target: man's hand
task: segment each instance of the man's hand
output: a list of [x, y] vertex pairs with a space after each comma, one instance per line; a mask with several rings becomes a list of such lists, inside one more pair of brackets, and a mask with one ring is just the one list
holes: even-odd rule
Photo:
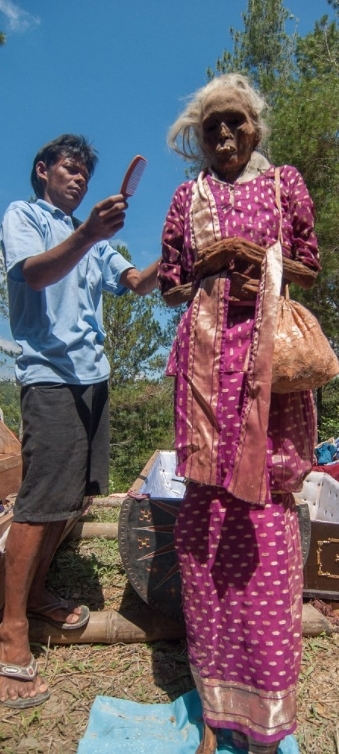
[[119, 195], [111, 196], [95, 205], [86, 221], [82, 225], [82, 231], [91, 243], [91, 245], [102, 240], [108, 240], [124, 227], [125, 213], [128, 205], [121, 193]]
[[47, 286], [56, 283], [69, 273], [96, 242], [109, 239], [119, 231], [124, 226], [125, 211], [128, 205], [124, 199], [123, 195], [119, 194], [108, 198], [95, 205], [86, 221], [79, 226], [67, 239], [57, 246], [43, 253], [29, 257], [24, 261], [22, 269], [26, 282], [35, 290], [41, 290]]

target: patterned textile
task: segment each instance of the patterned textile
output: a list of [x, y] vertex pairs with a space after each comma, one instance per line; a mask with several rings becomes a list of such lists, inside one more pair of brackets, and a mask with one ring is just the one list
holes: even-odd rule
[[[236, 304], [229, 297], [229, 271], [202, 280], [198, 293], [182, 317], [168, 363], [167, 374], [176, 377], [175, 406], [177, 473], [190, 479], [177, 522], [176, 542], [183, 587], [183, 598], [191, 668], [203, 704], [205, 721], [213, 727], [226, 727], [244, 734], [263, 745], [272, 745], [295, 729], [295, 689], [300, 659], [302, 572], [299, 530], [291, 492], [300, 489], [304, 477], [311, 469], [315, 430], [313, 400], [309, 392], [270, 396], [270, 341], [261, 340], [260, 372], [253, 381], [253, 367], [258, 329], [265, 321], [263, 301], [271, 283], [263, 276], [257, 301]], [[231, 186], [208, 174], [181, 185], [175, 193], [165, 222], [159, 279], [162, 291], [192, 281], [197, 250], [225, 237], [240, 236], [271, 250], [279, 236], [280, 213], [276, 205], [274, 168], [258, 160], [254, 171]], [[312, 203], [300, 174], [290, 166], [280, 168], [283, 254], [319, 270], [317, 244], [313, 229]], [[263, 411], [255, 414], [250, 434], [245, 432], [257, 392], [261, 391]], [[238, 482], [247, 495], [234, 493]]]
[[[234, 302], [229, 302], [229, 273], [224, 272], [201, 281], [197, 295], [182, 318], [168, 364], [167, 374], [176, 376], [176, 446], [178, 457], [177, 473], [195, 481], [219, 485], [248, 502], [264, 504], [270, 500], [270, 488], [287, 492], [300, 490], [303, 479], [310, 470], [314, 441], [314, 411], [311, 393], [296, 393], [275, 404], [281, 412], [279, 420], [279, 439], [275, 436], [274, 447], [266, 447], [266, 435], [269, 430], [270, 379], [275, 311], [270, 299], [274, 285], [267, 266], [266, 280], [262, 279], [260, 295], [251, 307], [240, 306], [237, 316]], [[229, 186], [207, 175], [182, 185], [175, 194], [166, 219], [163, 236], [163, 258], [159, 277], [162, 290], [190, 281], [197, 250], [233, 233], [258, 243], [272, 251], [279, 235], [280, 215], [276, 202], [274, 167], [270, 167], [260, 176], [251, 181]], [[313, 230], [312, 204], [302, 178], [294, 168], [285, 166], [280, 169], [281, 188], [283, 253], [315, 268], [319, 267], [316, 241]], [[235, 395], [228, 395], [229, 390], [241, 395], [238, 414], [233, 414]], [[257, 335], [262, 327], [264, 338]]]
[[[204, 178], [204, 183], [208, 185], [215, 198], [216, 214], [213, 219], [220, 228], [218, 232], [219, 238], [214, 237], [213, 241], [232, 236], [241, 236], [267, 249], [278, 238], [279, 226], [279, 213], [275, 200], [274, 166], [270, 167], [251, 181], [229, 185], [208, 174]], [[290, 166], [282, 166], [280, 170], [281, 186], [283, 251], [284, 255], [301, 262], [314, 269], [319, 270], [319, 260], [316, 237], [314, 233], [313, 204], [302, 178], [296, 169]], [[197, 181], [189, 181], [180, 185], [174, 194], [165, 222], [163, 234], [163, 262], [160, 269], [159, 279], [163, 291], [181, 283], [191, 282], [192, 278], [192, 269], [195, 259], [191, 209], [193, 192]]]
[[278, 496], [263, 509], [232, 499], [230, 495], [220, 488], [190, 482], [177, 519], [175, 538], [183, 589], [183, 604], [186, 623], [190, 666], [203, 704], [205, 721], [212, 726], [238, 730], [260, 742], [267, 744], [277, 741], [295, 730], [295, 687], [299, 670], [301, 643], [302, 575], [300, 540], [297, 517], [292, 496]]

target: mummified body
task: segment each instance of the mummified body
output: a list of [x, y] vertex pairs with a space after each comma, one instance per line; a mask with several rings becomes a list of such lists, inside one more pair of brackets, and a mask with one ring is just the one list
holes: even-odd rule
[[295, 697], [300, 658], [302, 595], [302, 568], [298, 524], [292, 492], [299, 489], [311, 466], [315, 431], [312, 395], [307, 391], [282, 395], [271, 394], [271, 367], [274, 328], [272, 303], [277, 294], [273, 259], [277, 243], [282, 242], [283, 254], [316, 271], [319, 267], [317, 245], [313, 230], [312, 202], [299, 172], [287, 165], [279, 170], [281, 208], [277, 206], [276, 170], [255, 149], [259, 139], [258, 120], [253, 115], [252, 91], [244, 78], [230, 75], [221, 78], [198, 93], [200, 111], [193, 129], [206, 165], [198, 179], [181, 184], [174, 196], [164, 226], [160, 284], [164, 296], [194, 280], [194, 265], [201, 250], [224, 238], [241, 237], [267, 250], [257, 295], [243, 297], [232, 295], [232, 275], [252, 271], [235, 267], [205, 275], [196, 287], [196, 294], [182, 317], [166, 371], [176, 379], [175, 406], [177, 472], [189, 481], [176, 526], [176, 546], [180, 565], [191, 668], [203, 705], [206, 730], [198, 754], [208, 754], [215, 749], [214, 729], [222, 727], [234, 730], [234, 745], [248, 746], [250, 752], [275, 752], [278, 741], [295, 730]]

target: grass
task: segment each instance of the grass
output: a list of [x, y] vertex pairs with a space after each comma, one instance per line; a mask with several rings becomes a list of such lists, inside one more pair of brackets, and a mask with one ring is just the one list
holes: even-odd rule
[[[150, 644], [79, 645], [47, 647], [35, 644], [32, 649], [39, 662], [42, 674], [48, 681], [51, 691], [51, 698], [43, 707], [20, 712], [5, 709], [0, 726], [0, 754], [25, 754], [29, 752], [40, 754], [72, 754], [76, 752], [79, 740], [84, 734], [91, 706], [97, 695], [116, 696], [146, 703], [168, 702], [192, 688], [193, 684], [187, 660], [185, 640], [168, 642], [161, 641]], [[298, 692], [298, 741], [301, 754], [339, 754], [339, 634], [303, 639], [303, 657]], [[70, 542], [63, 544], [54, 560], [49, 579], [51, 587], [59, 594], [85, 602], [94, 610], [143, 605], [128, 583], [121, 564], [117, 542], [96, 539], [79, 543]], [[117, 521], [119, 510], [96, 507], [86, 516], [87, 520], [106, 521]]]

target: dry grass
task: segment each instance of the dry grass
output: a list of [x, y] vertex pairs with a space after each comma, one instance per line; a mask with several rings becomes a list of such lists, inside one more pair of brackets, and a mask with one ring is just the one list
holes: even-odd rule
[[[39, 754], [73, 754], [86, 728], [90, 709], [96, 695], [118, 696], [140, 702], [166, 702], [191, 689], [193, 685], [187, 661], [185, 641], [157, 642], [151, 645], [144, 644], [101, 646], [91, 645], [46, 647], [34, 646], [33, 651], [50, 686], [51, 698], [43, 707], [22, 712], [5, 711], [0, 726], [0, 754], [25, 754], [30, 751]], [[298, 715], [299, 722], [298, 739], [301, 754], [339, 754], [339, 633], [328, 637], [324, 636], [304, 640], [304, 652], [299, 686]], [[51, 585], [60, 594], [84, 601], [93, 609], [107, 609], [139, 604], [139, 599], [127, 583], [121, 564], [116, 541], [94, 540], [77, 545], [72, 543], [62, 547], [54, 561], [50, 577]], [[98, 520], [116, 520], [118, 511], [97, 508], [90, 516]]]
[[339, 634], [334, 634], [330, 637], [322, 636], [303, 640], [303, 656], [298, 693], [298, 740], [302, 754], [339, 754]]

